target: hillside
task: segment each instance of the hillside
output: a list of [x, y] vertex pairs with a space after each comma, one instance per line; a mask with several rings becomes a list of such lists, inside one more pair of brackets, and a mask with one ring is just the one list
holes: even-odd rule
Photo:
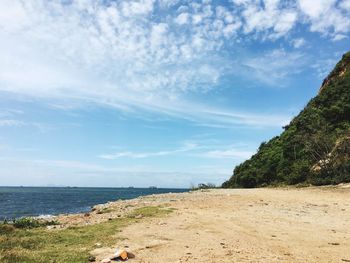
[[282, 183], [290, 184], [309, 183], [316, 185], [333, 184], [344, 182], [350, 182], [350, 51], [342, 56], [342, 58], [328, 77], [324, 80], [317, 96], [311, 100], [303, 110], [285, 128], [281, 135], [261, 144], [256, 154], [246, 161], [235, 167], [232, 177], [221, 186], [226, 188], [237, 187], [256, 187]]

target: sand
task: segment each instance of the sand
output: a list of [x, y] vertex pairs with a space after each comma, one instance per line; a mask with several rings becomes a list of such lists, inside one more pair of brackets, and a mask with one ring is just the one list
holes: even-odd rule
[[[98, 261], [104, 258], [114, 251], [115, 247], [124, 248], [136, 255], [128, 261], [133, 262], [284, 262], [350, 262], [350, 187], [342, 187], [275, 189], [221, 189], [206, 191], [197, 191], [188, 193], [155, 195], [122, 202], [111, 203], [106, 206], [117, 207], [119, 212], [123, 211], [122, 207], [138, 207], [148, 205], [161, 205], [177, 209], [167, 216], [158, 218], [145, 218], [125, 228], [118, 235], [123, 238], [112, 248], [106, 247], [98, 248], [91, 252], [96, 256]], [[91, 214], [89, 223], [96, 223], [107, 219], [96, 218]]]

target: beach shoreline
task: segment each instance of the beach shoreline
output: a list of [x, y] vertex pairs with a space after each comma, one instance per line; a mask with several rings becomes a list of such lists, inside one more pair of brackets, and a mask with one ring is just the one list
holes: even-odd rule
[[96, 224], [130, 214], [133, 210], [145, 207], [160, 207], [174, 211], [164, 217], [147, 218], [143, 219], [141, 213], [137, 222], [122, 229], [119, 235], [121, 240], [111, 247], [102, 246], [90, 251], [99, 261], [108, 256], [117, 248], [125, 248], [137, 256], [130, 262], [288, 262], [347, 262], [350, 258], [350, 203], [350, 189], [348, 184], [339, 186], [295, 188], [224, 189], [202, 190], [185, 193], [167, 194], [144, 196], [136, 199], [112, 202], [95, 206], [89, 215], [85, 214], [62, 216], [57, 217], [63, 227]]
[[[110, 202], [94, 206], [90, 212], [77, 214], [60, 215], [52, 217], [48, 220], [56, 220], [61, 224], [48, 226], [40, 232], [38, 238], [47, 234], [61, 237], [57, 240], [73, 234], [77, 240], [73, 244], [85, 252], [78, 257], [87, 259], [90, 254], [97, 262], [112, 256], [117, 249], [124, 249], [136, 256], [130, 262], [146, 263], [157, 262], [348, 262], [350, 258], [350, 192], [350, 183], [336, 186], [298, 188], [294, 187], [242, 189], [219, 189], [201, 190], [179, 193], [154, 194], [133, 199]], [[93, 235], [85, 245], [78, 242], [86, 242], [78, 235], [88, 232]], [[55, 262], [69, 262], [68, 258], [76, 253], [74, 249], [66, 255], [66, 258]], [[38, 250], [30, 253], [39, 253], [31, 255], [34, 259], [43, 253]], [[51, 254], [49, 245], [46, 254]], [[60, 252], [62, 248], [57, 248], [55, 253]], [[75, 262], [87, 262], [82, 259]], [[24, 253], [24, 249], [17, 252]]]

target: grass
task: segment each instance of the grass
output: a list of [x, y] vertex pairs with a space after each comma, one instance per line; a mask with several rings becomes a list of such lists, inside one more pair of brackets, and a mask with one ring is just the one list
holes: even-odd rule
[[0, 262], [7, 263], [23, 262], [30, 263], [39, 262], [72, 263], [87, 262], [89, 255], [89, 251], [93, 250], [95, 243], [99, 242], [104, 246], [113, 246], [119, 238], [118, 233], [124, 227], [137, 221], [134, 216], [141, 214], [143, 218], [148, 217], [153, 217], [166, 215], [172, 211], [171, 209], [165, 209], [160, 207], [150, 206], [133, 210], [127, 217], [113, 219], [99, 224], [91, 225], [80, 227], [75, 227], [59, 230], [48, 230], [44, 227], [40, 227], [31, 229], [21, 229], [17, 228], [12, 225], [0, 225]]
[[23, 218], [14, 219], [10, 221], [9, 220], [1, 221], [0, 222], [0, 233], [11, 227], [15, 228], [19, 228], [26, 229], [42, 227], [55, 225], [59, 225], [59, 222], [54, 220], [49, 221], [30, 217], [21, 217]]
[[140, 215], [143, 217], [147, 217], [162, 216], [167, 214], [173, 211], [174, 210], [170, 208], [166, 208], [159, 206], [148, 206], [144, 207], [135, 209], [126, 216], [129, 218], [134, 218]]

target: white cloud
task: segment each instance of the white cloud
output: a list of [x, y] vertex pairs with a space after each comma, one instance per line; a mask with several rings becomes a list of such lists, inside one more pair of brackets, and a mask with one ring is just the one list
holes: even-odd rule
[[189, 14], [187, 13], [182, 13], [180, 14], [176, 17], [175, 22], [179, 24], [180, 25], [182, 25], [188, 23], [189, 18]]
[[258, 33], [263, 37], [274, 39], [286, 36], [297, 24], [309, 25], [310, 32], [318, 32], [327, 35], [333, 35], [339, 33], [350, 33], [350, 7], [349, 0], [344, 0], [340, 1], [334, 0], [317, 0], [313, 1], [305, 0], [290, 1], [272, 0], [265, 0], [261, 1], [253, 0], [232, 0], [235, 9], [239, 10], [238, 14], [242, 16], [244, 20], [244, 29], [245, 33], [250, 34]]
[[349, 10], [346, 8], [348, 4], [345, 2], [341, 1], [339, 5], [344, 10], [342, 10], [336, 6], [337, 0], [317, 0], [313, 1], [303, 0], [299, 0], [298, 2], [300, 10], [305, 15], [306, 19], [310, 24], [310, 31], [315, 32], [319, 32], [326, 35], [332, 35], [340, 33], [350, 33], [350, 17]]
[[13, 31], [18, 30], [22, 28], [26, 25], [28, 24], [29, 20], [27, 14], [23, 8], [22, 3], [18, 1], [7, 0], [3, 0], [0, 5], [1, 9], [0, 14], [0, 30]]
[[341, 8], [349, 12], [350, 12], [350, 0], [344, 0], [340, 2], [339, 5]]
[[292, 42], [293, 47], [295, 48], [299, 48], [305, 45], [306, 43], [305, 39], [301, 38], [296, 38], [298, 39], [293, 39]]
[[139, 1], [123, 1], [121, 4], [121, 8], [123, 15], [127, 16], [128, 17], [138, 15], [146, 15], [152, 12], [154, 7], [154, 4], [155, 0], [141, 0]]
[[[194, 94], [202, 94], [216, 89], [227, 74], [232, 74], [231, 63], [222, 54], [226, 46], [246, 37], [249, 42], [251, 35], [267, 40], [283, 37], [290, 33], [298, 21], [297, 6], [290, 4], [284, 4], [280, 1], [264, 1], [264, 5], [260, 5], [260, 0], [232, 1], [232, 5], [226, 7], [218, 5], [215, 1], [191, 2], [172, 0], [144, 0], [98, 1], [94, 2], [81, 0], [70, 2], [39, 1], [30, 0], [21, 2], [4, 0], [0, 2], [0, 90], [40, 98], [54, 99], [56, 105], [60, 104], [60, 100], [87, 103], [96, 103], [113, 107], [130, 112], [140, 109], [176, 116], [194, 121], [214, 125], [225, 123], [232, 124], [263, 125], [259, 114], [237, 112], [232, 110], [212, 107], [192, 101]], [[247, 67], [253, 72], [255, 79], [273, 84], [283, 77], [297, 71], [293, 64], [300, 66], [300, 54], [283, 52], [278, 55], [271, 54], [242, 60], [240, 66]], [[315, 18], [315, 14], [324, 12], [318, 7], [314, 10], [308, 11], [309, 6], [301, 1], [300, 7], [310, 23], [318, 22], [318, 29], [312, 24], [313, 31], [329, 30], [329, 20], [325, 20], [324, 25]], [[337, 15], [330, 16], [332, 28], [337, 31], [345, 31], [347, 18], [332, 4], [322, 4]], [[278, 115], [266, 125], [280, 125], [281, 120], [287, 117]], [[341, 32], [333, 36], [333, 40], [339, 40], [346, 34]], [[342, 2], [339, 6], [346, 11], [347, 3]], [[155, 13], [161, 7], [161, 12]], [[293, 70], [287, 70], [291, 65]]]
[[347, 38], [347, 36], [343, 34], [336, 34], [333, 38], [332, 40], [335, 41], [339, 41]]
[[275, 39], [281, 37], [285, 35], [293, 28], [296, 23], [297, 19], [297, 13], [295, 9], [288, 6], [280, 6], [279, 1], [273, 0], [265, 0], [263, 6], [261, 5], [259, 1], [234, 1], [235, 4], [241, 6], [242, 10], [242, 16], [245, 22], [244, 25], [244, 29], [245, 33], [252, 33], [256, 32], [265, 35], [269, 38]]
[[19, 127], [25, 125], [25, 123], [21, 121], [17, 120], [9, 119], [0, 119], [0, 127]]
[[307, 15], [311, 18], [317, 18], [321, 15], [329, 11], [331, 8], [336, 2], [336, 0], [316, 0], [312, 1], [306, 0], [298, 0], [299, 5], [301, 10]]

